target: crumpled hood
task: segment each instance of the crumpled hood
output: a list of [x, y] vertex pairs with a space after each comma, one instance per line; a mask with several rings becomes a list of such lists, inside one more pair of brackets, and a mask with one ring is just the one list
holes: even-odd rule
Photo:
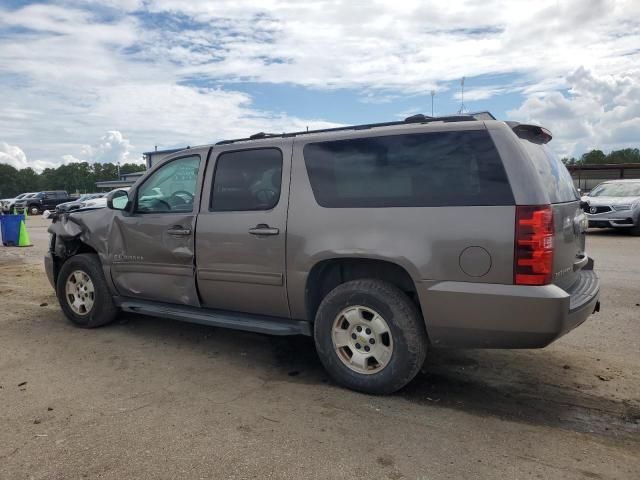
[[113, 223], [114, 210], [104, 208], [96, 209], [79, 210], [54, 216], [51, 224], [48, 229], [49, 233], [54, 234], [65, 240], [78, 239], [95, 249], [102, 256], [107, 256], [109, 252], [109, 238]]

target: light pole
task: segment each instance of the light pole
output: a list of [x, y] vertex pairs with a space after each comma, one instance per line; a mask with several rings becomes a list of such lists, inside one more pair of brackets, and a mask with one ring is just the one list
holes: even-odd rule
[[431, 93], [431, 115], [433, 118], [434, 114], [434, 102], [435, 90], [431, 90], [430, 95]]
[[459, 114], [463, 114], [464, 112], [464, 85], [465, 79], [464, 75], [461, 79], [461, 104]]

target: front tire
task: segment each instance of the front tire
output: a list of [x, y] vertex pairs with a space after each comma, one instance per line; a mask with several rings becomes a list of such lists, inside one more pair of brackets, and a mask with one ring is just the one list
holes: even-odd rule
[[41, 213], [40, 210], [41, 209], [37, 206], [34, 205], [29, 207], [29, 214], [32, 215], [37, 215]]
[[117, 309], [107, 286], [99, 259], [96, 254], [79, 254], [70, 258], [63, 264], [58, 276], [56, 286], [57, 296], [62, 309], [68, 319], [75, 325], [82, 328], [93, 328], [108, 324], [114, 320], [117, 314]]
[[353, 390], [373, 394], [387, 394], [395, 392], [411, 381], [423, 365], [426, 355], [428, 341], [423, 320], [416, 307], [402, 291], [393, 285], [379, 280], [366, 279], [352, 281], [339, 285], [324, 298], [319, 307], [314, 324], [314, 336], [319, 357], [328, 373], [337, 383]]

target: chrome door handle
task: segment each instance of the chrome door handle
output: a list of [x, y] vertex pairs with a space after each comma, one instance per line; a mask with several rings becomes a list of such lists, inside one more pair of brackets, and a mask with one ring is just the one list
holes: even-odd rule
[[188, 236], [192, 233], [191, 229], [185, 229], [179, 226], [174, 226], [167, 231], [168, 234], [174, 236]]
[[270, 227], [266, 224], [259, 224], [254, 227], [249, 229], [248, 232], [253, 235], [279, 235], [279, 229]]

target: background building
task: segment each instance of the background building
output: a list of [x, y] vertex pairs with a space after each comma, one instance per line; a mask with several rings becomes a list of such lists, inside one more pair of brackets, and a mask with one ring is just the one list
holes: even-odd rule
[[640, 163], [628, 163], [626, 164], [597, 164], [569, 165], [567, 167], [571, 174], [575, 185], [583, 192], [588, 192], [600, 183], [607, 180], [620, 179], [640, 179]]

